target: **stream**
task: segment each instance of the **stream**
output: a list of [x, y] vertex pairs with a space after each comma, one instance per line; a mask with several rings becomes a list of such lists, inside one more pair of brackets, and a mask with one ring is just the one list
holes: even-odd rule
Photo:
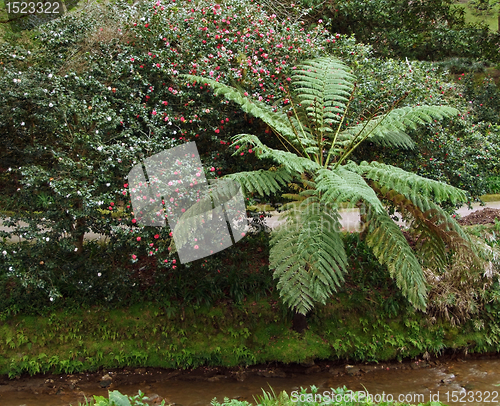
[[[300, 387], [307, 388], [310, 395], [310, 385], [315, 385], [324, 398], [335, 396], [329, 389], [345, 386], [353, 391], [364, 391], [376, 401], [385, 400], [406, 401], [415, 403], [439, 400], [449, 405], [496, 405], [500, 402], [500, 366], [500, 355], [472, 357], [461, 355], [456, 358], [442, 358], [429, 362], [422, 360], [403, 363], [356, 364], [335, 364], [322, 361], [314, 365], [265, 366], [236, 369], [202, 368], [189, 371], [165, 370], [154, 368], [127, 368], [94, 373], [84, 373], [69, 375], [39, 375], [9, 380], [5, 377], [0, 378], [0, 406], [59, 406], [76, 405], [92, 395], [106, 395], [108, 389], [132, 395], [141, 390], [153, 399], [152, 404], [159, 404], [163, 397], [167, 403], [185, 406], [208, 406], [215, 397], [221, 402], [226, 397], [253, 402], [253, 396], [262, 394], [261, 388], [269, 390], [270, 385], [277, 394], [284, 390], [293, 398], [298, 399]], [[107, 374], [110, 380], [101, 379]], [[101, 387], [110, 384], [108, 388]]]

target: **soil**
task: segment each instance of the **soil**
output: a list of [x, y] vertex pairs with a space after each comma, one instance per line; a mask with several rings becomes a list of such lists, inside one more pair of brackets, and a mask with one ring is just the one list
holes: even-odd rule
[[494, 224], [496, 219], [500, 221], [500, 209], [486, 208], [481, 210], [476, 211], [458, 220], [458, 223], [462, 225], [475, 225], [490, 224]]

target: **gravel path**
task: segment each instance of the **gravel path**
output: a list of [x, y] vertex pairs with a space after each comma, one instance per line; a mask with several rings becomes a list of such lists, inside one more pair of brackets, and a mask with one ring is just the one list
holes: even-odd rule
[[[346, 209], [341, 211], [341, 223], [343, 228], [348, 231], [357, 231], [359, 228], [359, 224], [360, 218], [358, 209]], [[482, 206], [478, 203], [474, 203], [472, 209], [470, 210], [465, 206], [457, 210], [457, 213], [460, 217], [464, 217], [473, 212], [487, 207], [491, 208], [500, 209], [500, 201], [495, 202], [489, 202], [484, 206]], [[276, 227], [284, 221], [279, 220], [279, 213], [271, 211], [272, 217], [267, 219], [267, 225], [272, 228]], [[89, 240], [94, 239], [104, 239], [106, 236], [94, 233], [86, 233], [85, 238]], [[4, 231], [8, 231], [8, 227], [2, 225], [1, 219], [0, 222], [0, 230]], [[12, 241], [19, 241], [19, 238], [13, 238]]]

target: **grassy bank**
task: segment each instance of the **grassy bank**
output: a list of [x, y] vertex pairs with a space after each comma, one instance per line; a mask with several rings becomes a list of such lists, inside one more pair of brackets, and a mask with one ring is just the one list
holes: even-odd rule
[[282, 313], [273, 297], [256, 301], [248, 300], [239, 305], [221, 303], [214, 308], [192, 307], [172, 311], [157, 304], [146, 303], [123, 309], [108, 310], [97, 308], [69, 312], [61, 311], [52, 313], [48, 317], [18, 316], [6, 321], [0, 328], [0, 373], [14, 377], [23, 373], [35, 374], [40, 372], [73, 373], [79, 371], [128, 366], [143, 366], [173, 368], [189, 368], [203, 365], [220, 366], [248, 365], [274, 361], [287, 363], [318, 359], [346, 359], [358, 361], [378, 361], [414, 357], [424, 353], [439, 354], [448, 349], [472, 352], [500, 351], [500, 324], [498, 320], [488, 320], [480, 330], [473, 322], [457, 327], [444, 323], [430, 324], [422, 314], [408, 312], [393, 318], [387, 318], [376, 314], [377, 306], [371, 311], [355, 311], [344, 306], [349, 298], [343, 297], [337, 301], [314, 312], [309, 318], [309, 328], [301, 335], [291, 330], [291, 319]]

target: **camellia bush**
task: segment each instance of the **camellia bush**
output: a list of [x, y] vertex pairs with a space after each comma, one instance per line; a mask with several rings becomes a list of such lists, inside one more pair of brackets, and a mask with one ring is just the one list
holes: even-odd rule
[[[126, 177], [132, 167], [151, 155], [189, 141], [196, 141], [208, 180], [254, 164], [256, 160], [249, 150], [232, 156], [238, 146], [229, 149], [228, 137], [243, 128], [253, 127], [265, 133], [265, 127], [243, 115], [231, 104], [216, 98], [204, 86], [187, 88], [179, 85], [178, 75], [182, 73], [205, 74], [221, 82], [244, 86], [255, 96], [271, 104], [285, 94], [291, 68], [302, 59], [334, 51], [352, 57], [364, 50], [350, 39], [332, 35], [319, 26], [310, 31], [296, 19], [280, 20], [251, 1], [210, 2], [185, 0], [165, 3], [157, 2], [93, 4], [40, 27], [30, 34], [31, 41], [22, 46], [5, 43], [0, 46], [0, 85], [2, 96], [0, 127], [0, 170], [2, 223], [10, 229], [1, 232], [1, 275], [6, 287], [12, 282], [45, 292], [47, 300], [71, 294], [71, 290], [89, 290], [101, 283], [111, 263], [118, 285], [123, 285], [129, 272], [152, 264], [174, 275], [181, 271], [175, 257], [170, 256], [170, 232], [168, 228], [139, 227], [136, 223], [130, 202]], [[90, 232], [108, 237], [106, 256], [96, 244], [84, 244], [84, 236]], [[59, 288], [61, 279], [74, 286], [65, 293]]]

